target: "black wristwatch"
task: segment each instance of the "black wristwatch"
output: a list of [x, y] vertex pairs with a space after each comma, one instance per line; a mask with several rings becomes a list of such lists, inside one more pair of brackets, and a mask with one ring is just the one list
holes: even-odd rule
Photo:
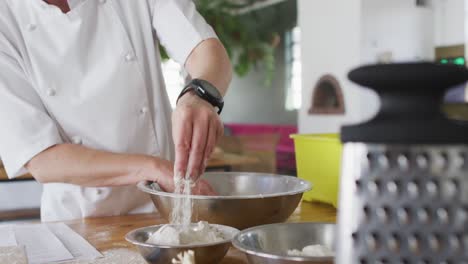
[[194, 91], [197, 96], [208, 102], [215, 107], [218, 108], [218, 114], [220, 114], [222, 110], [224, 105], [224, 101], [222, 96], [216, 87], [207, 81], [199, 79], [193, 79], [182, 91], [178, 97], [177, 101], [185, 94], [190, 91]]

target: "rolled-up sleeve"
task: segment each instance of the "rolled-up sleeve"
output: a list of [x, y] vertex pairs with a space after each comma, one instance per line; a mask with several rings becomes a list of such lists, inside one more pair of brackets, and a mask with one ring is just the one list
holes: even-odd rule
[[25, 164], [40, 152], [54, 145], [62, 142], [59, 132], [55, 123], [48, 114], [39, 96], [26, 76], [17, 60], [0, 50], [0, 155], [7, 173], [11, 179], [26, 173]]
[[207, 24], [205, 20], [198, 12], [192, 0], [155, 0], [153, 8], [153, 25], [160, 43], [164, 46], [169, 56], [184, 66], [187, 59], [195, 47], [203, 41], [210, 38], [218, 38], [211, 26]]

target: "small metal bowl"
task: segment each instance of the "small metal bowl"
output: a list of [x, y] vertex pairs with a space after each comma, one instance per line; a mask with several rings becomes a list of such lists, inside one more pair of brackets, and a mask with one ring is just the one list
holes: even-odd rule
[[293, 256], [288, 256], [288, 250], [296, 249], [301, 250], [306, 246], [319, 244], [327, 247], [335, 251], [335, 225], [328, 223], [286, 223], [282, 224], [274, 224], [261, 226], [248, 229], [241, 232], [233, 239], [233, 246], [246, 254], [250, 264], [295, 264], [299, 263], [308, 264], [332, 264], [335, 257], [315, 257]]
[[[193, 209], [192, 222], [205, 221], [210, 223], [231, 226], [242, 230], [250, 227], [267, 224], [283, 222], [292, 214], [298, 205], [302, 197], [303, 193], [311, 189], [311, 184], [308, 182], [295, 177], [260, 173], [224, 172], [214, 172], [204, 174], [202, 178], [208, 181], [218, 194], [217, 196], [206, 196], [192, 195]], [[169, 221], [171, 210], [176, 199], [181, 199], [181, 195], [162, 191], [157, 184], [146, 182], [140, 182], [137, 187], [143, 191], [150, 194], [152, 200], [162, 217]]]
[[231, 227], [219, 225], [212, 225], [221, 231], [226, 239], [222, 241], [213, 243], [206, 244], [188, 245], [178, 246], [158, 245], [147, 243], [146, 242], [151, 235], [164, 225], [156, 225], [137, 229], [130, 232], [125, 236], [125, 239], [136, 246], [140, 253], [147, 262], [151, 264], [165, 264], [172, 263], [172, 259], [177, 257], [178, 254], [186, 251], [191, 250], [195, 253], [195, 257], [196, 263], [217, 264], [223, 259], [230, 247], [232, 238], [240, 231]]

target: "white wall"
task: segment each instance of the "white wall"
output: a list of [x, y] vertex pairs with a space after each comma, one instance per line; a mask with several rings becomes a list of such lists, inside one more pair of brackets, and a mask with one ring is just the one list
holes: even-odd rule
[[[308, 0], [299, 0], [299, 22], [302, 32], [303, 86], [303, 101], [299, 116], [299, 129], [301, 133], [319, 133], [338, 132], [340, 127], [344, 123], [356, 122], [362, 115], [361, 103], [368, 97], [362, 96], [364, 92], [358, 88], [347, 79], [347, 73], [354, 67], [360, 64], [361, 40], [361, 0], [328, 0], [324, 1]], [[346, 112], [345, 116], [311, 115], [307, 113], [311, 103], [313, 88], [320, 77], [327, 73], [333, 73], [342, 85], [345, 100]]]
[[[379, 107], [379, 102], [377, 98], [372, 92], [359, 88], [348, 81], [346, 76], [350, 69], [359, 65], [379, 62], [384, 54], [391, 54], [390, 61], [397, 62], [421, 60], [433, 60], [435, 56], [435, 44], [464, 43], [463, 28], [464, 15], [465, 9], [464, 0], [431, 0], [436, 4], [430, 4], [425, 7], [418, 7], [413, 0], [349, 0], [345, 1], [335, 0], [319, 1], [299, 0], [299, 23], [301, 27], [303, 40], [303, 106], [299, 114], [299, 126], [301, 133], [338, 132], [341, 124], [361, 122], [373, 116]], [[308, 115], [313, 87], [321, 75], [326, 73], [332, 73], [337, 76], [343, 87], [347, 112], [345, 116], [333, 116], [329, 115], [315, 116]], [[442, 16], [443, 12], [449, 12], [449, 16]]]
[[433, 4], [435, 13], [435, 42], [436, 46], [442, 46], [459, 45], [465, 43], [465, 0], [432, 0]]
[[286, 124], [297, 125], [297, 111], [289, 111], [285, 109], [286, 91], [286, 84], [285, 80], [286, 76], [284, 46], [282, 45], [277, 48], [275, 72], [272, 85], [268, 87], [264, 85], [264, 78], [265, 74], [263, 70], [259, 69], [255, 69], [246, 76], [241, 78], [235, 75], [232, 82], [229, 90], [225, 98], [225, 106], [221, 117], [224, 123], [247, 123], [280, 124]]
[[[362, 0], [362, 6], [363, 10], [362, 15], [362, 63], [377, 63], [379, 55], [383, 53], [391, 53], [393, 62], [400, 62], [420, 60], [434, 60], [434, 11], [430, 6], [426, 7], [420, 7], [416, 6], [415, 1], [403, 0]], [[436, 2], [441, 0], [435, 0]]]

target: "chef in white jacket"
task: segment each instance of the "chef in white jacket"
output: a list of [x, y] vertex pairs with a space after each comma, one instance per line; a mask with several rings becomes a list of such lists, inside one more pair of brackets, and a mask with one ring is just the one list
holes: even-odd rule
[[[172, 191], [174, 171], [197, 179], [204, 170], [207, 160], [223, 129], [218, 114], [221, 102], [231, 79], [231, 66], [225, 51], [212, 29], [199, 14], [190, 0], [0, 0], [0, 154], [9, 177], [13, 178], [28, 172], [44, 185], [41, 207], [41, 220], [48, 221], [149, 212], [155, 210], [148, 196], [136, 189], [135, 184], [141, 181], [155, 181], [168, 191]], [[210, 92], [211, 100], [202, 97], [194, 85], [189, 84], [172, 112], [163, 81], [158, 43], [163, 45], [171, 57], [184, 66], [190, 77], [202, 82], [202, 92]], [[209, 192], [209, 186], [199, 180], [199, 192]]]

